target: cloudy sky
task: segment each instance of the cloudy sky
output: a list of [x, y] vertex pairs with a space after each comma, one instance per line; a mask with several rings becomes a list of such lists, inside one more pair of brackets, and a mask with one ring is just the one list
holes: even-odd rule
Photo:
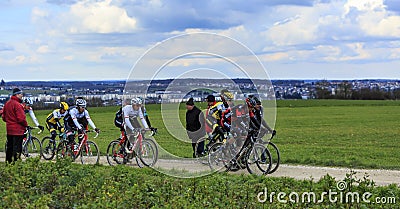
[[[1, 0], [0, 5], [0, 77], [7, 81], [14, 80], [101, 80], [135, 78], [139, 79], [152, 77], [146, 74], [148, 69], [165, 66], [157, 78], [173, 78], [183, 74], [189, 74], [196, 69], [210, 69], [229, 77], [242, 77], [234, 71], [235, 66], [218, 57], [226, 56], [246, 62], [250, 57], [242, 50], [237, 51], [234, 45], [212, 41], [215, 39], [184, 41], [177, 41], [167, 47], [159, 47], [165, 40], [187, 33], [207, 32], [234, 40], [255, 54], [264, 66], [271, 79], [333, 79], [400, 78], [400, 0], [257, 0], [241, 1], [227, 0], [223, 1], [147, 0]], [[170, 60], [172, 56], [176, 56], [177, 49], [194, 43], [204, 47], [203, 52], [218, 50], [218, 56], [193, 55], [170, 62], [163, 61], [152, 65], [141, 65], [134, 75], [130, 75], [132, 68], [144, 54], [153, 48], [163, 48], [160, 52], [151, 54], [154, 60]]]

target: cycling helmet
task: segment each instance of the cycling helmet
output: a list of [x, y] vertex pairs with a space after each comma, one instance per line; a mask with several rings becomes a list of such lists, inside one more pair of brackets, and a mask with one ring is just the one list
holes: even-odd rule
[[60, 102], [60, 109], [62, 109], [66, 111], [69, 109], [69, 105], [65, 102]]
[[206, 99], [208, 103], [209, 102], [215, 102], [215, 96], [211, 95], [208, 95]]
[[257, 103], [255, 99], [252, 97], [250, 98], [246, 98], [246, 103], [248, 106], [249, 107], [255, 107]]
[[143, 104], [143, 100], [142, 97], [137, 97], [136, 100], [137, 98], [138, 102], [139, 105]]
[[83, 99], [80, 98], [76, 100], [76, 106], [81, 107], [87, 108], [86, 107], [87, 104], [86, 101]]
[[23, 101], [26, 105], [31, 106], [33, 105], [33, 100], [30, 98], [25, 98]]
[[67, 99], [66, 102], [69, 106], [74, 106], [75, 103], [74, 98], [71, 97]]
[[222, 97], [227, 100], [232, 100], [233, 98], [233, 94], [226, 89], [222, 89], [224, 90], [221, 90], [221, 97]]
[[131, 105], [140, 104], [141, 104], [141, 100], [138, 98], [133, 98], [131, 101]]

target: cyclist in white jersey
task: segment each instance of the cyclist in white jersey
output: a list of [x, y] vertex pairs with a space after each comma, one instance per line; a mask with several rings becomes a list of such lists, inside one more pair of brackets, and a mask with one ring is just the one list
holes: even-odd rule
[[94, 123], [91, 119], [89, 113], [86, 109], [86, 101], [82, 98], [78, 98], [76, 101], [76, 107], [71, 109], [69, 109], [67, 114], [64, 118], [64, 124], [68, 139], [69, 139], [70, 143], [73, 143], [75, 135], [73, 131], [78, 129], [78, 133], [83, 133], [87, 130], [87, 126], [88, 124], [98, 133], [100, 130], [96, 127]]
[[140, 107], [141, 100], [139, 98], [135, 98], [131, 100], [131, 105], [127, 105], [122, 108], [122, 110], [124, 118], [124, 127], [127, 134], [129, 140], [131, 144], [134, 144], [135, 134], [135, 128], [139, 128], [141, 127], [137, 119], [138, 118], [140, 119], [142, 124], [144, 128], [148, 129], [149, 127], [146, 121], [142, 111]]
[[30, 117], [31, 117], [33, 122], [34, 122], [36, 127], [38, 127], [42, 132], [44, 129], [44, 127], [40, 125], [38, 120], [35, 115], [32, 108], [33, 104], [33, 100], [30, 98], [26, 98], [24, 99], [22, 104], [24, 108], [25, 114], [29, 113]]

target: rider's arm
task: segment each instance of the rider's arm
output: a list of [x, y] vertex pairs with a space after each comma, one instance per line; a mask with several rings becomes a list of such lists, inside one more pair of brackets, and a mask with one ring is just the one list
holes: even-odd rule
[[53, 116], [54, 120], [56, 123], [57, 127], [61, 128], [62, 126], [59, 120], [61, 119], [58, 117], [58, 110], [54, 110], [53, 112]]
[[124, 122], [125, 126], [126, 126], [131, 130], [133, 131], [134, 129], [130, 121], [129, 114], [130, 110], [132, 109], [130, 105], [128, 107], [128, 105], [122, 108], [124, 118]]
[[140, 108], [142, 109], [143, 113], [143, 115], [149, 127], [152, 127], [148, 116], [147, 111], [145, 107]]
[[94, 129], [96, 129], [96, 127], [94, 123], [91, 119], [88, 111], [85, 109], [85, 116], [90, 126]]
[[144, 128], [148, 129], [149, 127], [145, 119], [141, 110], [139, 110], [139, 116], [144, 127]]
[[35, 124], [35, 126], [39, 126], [40, 125], [37, 118], [36, 117], [34, 113], [32, 108], [29, 109], [29, 114]]
[[77, 117], [77, 111], [79, 111], [75, 108], [70, 110], [70, 114], [71, 118], [75, 125], [77, 129], [82, 129], [82, 127], [79, 123]]

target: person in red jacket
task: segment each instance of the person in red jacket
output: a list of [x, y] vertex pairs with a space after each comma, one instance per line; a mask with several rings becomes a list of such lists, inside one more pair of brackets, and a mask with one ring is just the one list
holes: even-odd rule
[[23, 95], [21, 90], [18, 88], [13, 88], [13, 94], [8, 102], [7, 101], [3, 109], [3, 114], [2, 118], [4, 122], [6, 122], [7, 137], [6, 162], [13, 163], [13, 157], [16, 162], [20, 157], [22, 150], [22, 142], [24, 137], [24, 133], [28, 125], [25, 114], [24, 109], [21, 103]]

